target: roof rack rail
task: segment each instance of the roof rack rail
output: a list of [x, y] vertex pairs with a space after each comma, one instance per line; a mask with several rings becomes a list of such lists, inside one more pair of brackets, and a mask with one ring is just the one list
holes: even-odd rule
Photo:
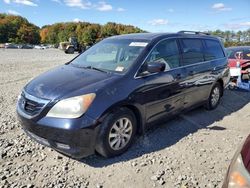
[[194, 31], [190, 31], [182, 30], [184, 31], [180, 31], [177, 33], [184, 34], [191, 34], [204, 35], [210, 35], [210, 34], [206, 32]]

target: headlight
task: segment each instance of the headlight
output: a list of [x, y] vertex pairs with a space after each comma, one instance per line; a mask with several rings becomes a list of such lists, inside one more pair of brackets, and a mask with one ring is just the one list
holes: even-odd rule
[[85, 94], [87, 95], [78, 96], [62, 100], [55, 104], [49, 112], [48, 111], [47, 117], [66, 118], [77, 118], [84, 114], [87, 110], [93, 101], [96, 95], [95, 93]]

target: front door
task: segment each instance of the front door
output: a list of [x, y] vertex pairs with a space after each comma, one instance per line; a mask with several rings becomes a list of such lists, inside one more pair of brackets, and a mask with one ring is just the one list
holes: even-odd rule
[[[146, 112], [146, 122], [150, 123], [161, 118], [169, 116], [178, 112], [182, 109], [183, 105], [183, 92], [184, 92], [182, 83], [186, 75], [180, 66], [180, 58], [178, 45], [176, 39], [166, 39], [157, 44], [153, 49], [142, 67], [141, 73], [143, 76], [139, 79], [144, 79], [145, 84], [141, 90]], [[146, 67], [148, 62], [160, 62], [165, 63], [165, 71], [153, 74], [147, 73]]]

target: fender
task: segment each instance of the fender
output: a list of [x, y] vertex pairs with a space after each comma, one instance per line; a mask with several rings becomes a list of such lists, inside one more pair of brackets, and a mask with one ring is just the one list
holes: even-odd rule
[[137, 121], [138, 130], [139, 134], [143, 134], [144, 133], [146, 129], [146, 125], [145, 120], [146, 120], [145, 113], [145, 107], [142, 105], [134, 103], [129, 102], [128, 100], [124, 100], [116, 103], [112, 105], [103, 112], [103, 113], [98, 120], [101, 123], [107, 116], [109, 114], [116, 110], [117, 108], [124, 107], [128, 108], [134, 112], [136, 117]]

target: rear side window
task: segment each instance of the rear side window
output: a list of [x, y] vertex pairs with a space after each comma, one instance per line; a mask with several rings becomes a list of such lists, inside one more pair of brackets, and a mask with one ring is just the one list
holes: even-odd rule
[[203, 51], [203, 45], [201, 40], [199, 39], [182, 39], [180, 40], [182, 48], [183, 66], [205, 61], [204, 60]]
[[204, 40], [205, 42], [204, 57], [206, 62], [207, 61], [212, 60], [225, 57], [224, 53], [221, 46], [219, 42], [214, 40]]

